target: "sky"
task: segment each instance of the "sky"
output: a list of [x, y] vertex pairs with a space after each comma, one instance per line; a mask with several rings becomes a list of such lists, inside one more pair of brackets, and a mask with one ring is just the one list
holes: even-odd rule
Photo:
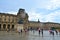
[[28, 13], [29, 17], [29, 20], [32, 21], [38, 21], [39, 18], [40, 22], [53, 22], [60, 23], [60, 0], [0, 0], [0, 12], [5, 13], [13, 14], [17, 14], [17, 13], [20, 7], [21, 8], [26, 9], [24, 10]]

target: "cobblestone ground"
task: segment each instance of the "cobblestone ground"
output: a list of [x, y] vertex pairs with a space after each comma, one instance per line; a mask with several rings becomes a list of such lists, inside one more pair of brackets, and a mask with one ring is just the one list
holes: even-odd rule
[[54, 36], [49, 34], [49, 32], [48, 31], [44, 31], [43, 38], [41, 34], [39, 36], [38, 31], [35, 31], [33, 34], [33, 31], [28, 31], [30, 32], [20, 34], [15, 32], [12, 32], [0, 31], [0, 40], [60, 40], [60, 35], [56, 35], [56, 33]]

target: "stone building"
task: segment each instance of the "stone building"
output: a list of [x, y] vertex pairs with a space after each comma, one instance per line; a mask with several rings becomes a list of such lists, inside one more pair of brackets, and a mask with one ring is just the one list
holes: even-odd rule
[[22, 29], [27, 28], [31, 28], [35, 29], [41, 27], [39, 28], [48, 29], [51, 27], [59, 27], [60, 29], [60, 24], [59, 23], [49, 22], [40, 22], [39, 20], [37, 21], [28, 21], [29, 16], [28, 15], [25, 11], [25, 9], [19, 9], [17, 15], [10, 14], [6, 13], [0, 13], [0, 30], [5, 30], [3, 31], [8, 30], [16, 30], [18, 28], [24, 28]]
[[25, 28], [27, 28], [28, 20], [28, 15], [25, 11], [25, 9], [19, 9], [18, 13], [17, 14], [17, 15], [10, 14], [6, 13], [0, 13], [0, 30], [15, 30], [16, 29], [18, 24], [23, 24]]
[[28, 28], [36, 29], [41, 28], [45, 25], [44, 24], [38, 20], [39, 21], [29, 21], [28, 24], [29, 22]]
[[52, 27], [56, 28], [60, 28], [60, 23], [48, 22], [43, 22], [33, 21], [29, 21], [29, 23], [28, 28], [32, 28], [35, 29], [40, 27], [42, 30], [42, 28], [47, 30], [51, 28]]
[[45, 22], [44, 25], [44, 29], [50, 29], [52, 27], [56, 28], [60, 28], [60, 23], [50, 22]]

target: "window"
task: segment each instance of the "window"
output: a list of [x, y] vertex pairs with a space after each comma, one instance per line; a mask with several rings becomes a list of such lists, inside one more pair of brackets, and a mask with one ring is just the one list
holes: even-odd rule
[[14, 29], [14, 25], [12, 25], [12, 29]]
[[3, 27], [3, 29], [6, 29], [6, 24], [4, 24]]
[[10, 26], [9, 23], [7, 28], [10, 29]]

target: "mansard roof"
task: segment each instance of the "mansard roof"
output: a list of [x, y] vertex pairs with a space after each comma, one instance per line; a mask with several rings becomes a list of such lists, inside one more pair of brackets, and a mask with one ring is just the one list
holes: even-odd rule
[[29, 21], [29, 23], [39, 23], [41, 22], [35, 21]]
[[60, 24], [60, 23], [50, 22], [46, 22], [43, 24]]

